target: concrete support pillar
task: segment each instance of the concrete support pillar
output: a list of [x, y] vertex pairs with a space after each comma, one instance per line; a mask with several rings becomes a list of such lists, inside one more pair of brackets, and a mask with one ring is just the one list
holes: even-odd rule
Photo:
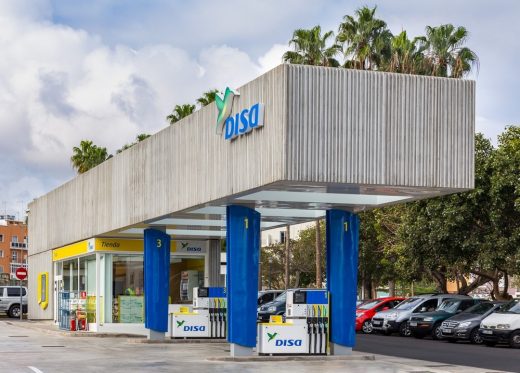
[[148, 339], [153, 340], [162, 340], [168, 330], [168, 308], [169, 286], [170, 258], [170, 236], [165, 233], [165, 229], [145, 229], [144, 234], [144, 285], [145, 307], [145, 327], [149, 330]]
[[330, 331], [331, 353], [335, 355], [347, 355], [351, 353], [355, 343], [355, 315], [357, 291], [358, 248], [359, 236], [359, 218], [356, 214], [339, 210], [328, 210], [326, 214], [327, 278], [327, 287], [330, 294]]
[[224, 285], [220, 283], [220, 255], [221, 249], [220, 244], [220, 240], [210, 239], [208, 247], [208, 262], [209, 260], [208, 267], [208, 282], [207, 286], [214, 287], [219, 287]]
[[256, 324], [258, 275], [260, 238], [260, 214], [253, 209], [242, 206], [227, 206], [227, 246], [227, 275], [226, 282], [228, 302], [228, 334], [228, 340], [231, 344], [231, 356], [242, 356], [251, 355], [256, 344], [257, 328]]

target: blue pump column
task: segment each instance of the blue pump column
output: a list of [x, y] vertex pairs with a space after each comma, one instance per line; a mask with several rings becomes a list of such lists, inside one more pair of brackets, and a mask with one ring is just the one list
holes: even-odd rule
[[356, 214], [340, 210], [327, 210], [326, 215], [326, 245], [327, 251], [326, 255], [327, 269], [327, 287], [330, 294], [330, 331], [331, 351], [332, 355], [341, 355], [350, 354], [355, 344], [355, 316], [357, 292], [358, 253], [359, 233], [359, 218]]
[[165, 334], [168, 330], [168, 308], [169, 286], [170, 258], [170, 236], [162, 230], [154, 229], [145, 229], [144, 234], [144, 286], [145, 308], [145, 327], [149, 330], [148, 338], [154, 340], [159, 340], [164, 339]]
[[256, 322], [260, 238], [260, 214], [253, 209], [242, 206], [233, 205], [227, 207], [226, 214], [227, 222], [226, 231], [227, 271], [226, 284], [227, 290], [228, 340], [231, 344], [231, 356], [242, 356], [251, 355], [256, 344], [257, 327]]

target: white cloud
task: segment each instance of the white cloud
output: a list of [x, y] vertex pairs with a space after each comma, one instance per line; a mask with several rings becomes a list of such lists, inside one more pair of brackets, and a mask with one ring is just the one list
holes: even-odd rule
[[25, 203], [57, 186], [74, 175], [69, 161], [73, 147], [84, 139], [89, 139], [113, 152], [125, 143], [130, 142], [141, 132], [154, 133], [166, 125], [165, 117], [176, 103], [193, 102], [203, 91], [213, 88], [223, 89], [227, 85], [237, 87], [245, 83], [275, 64], [273, 58], [278, 50], [276, 46], [256, 63], [244, 51], [224, 45], [217, 45], [201, 50], [197, 57], [190, 56], [185, 50], [166, 45], [148, 45], [136, 50], [124, 45], [107, 46], [100, 38], [85, 31], [49, 22], [50, 11], [46, 1], [25, 1], [2, 2], [0, 6], [0, 24], [3, 34], [0, 38], [2, 57], [0, 63], [0, 153], [5, 165], [0, 176], [0, 201], [6, 201], [8, 212], [19, 212], [21, 199]]

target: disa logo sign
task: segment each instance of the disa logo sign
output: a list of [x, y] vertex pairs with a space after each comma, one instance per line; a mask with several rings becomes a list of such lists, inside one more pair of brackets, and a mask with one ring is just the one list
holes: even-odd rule
[[218, 110], [218, 114], [216, 128], [216, 132], [220, 135], [223, 131], [226, 140], [231, 140], [237, 137], [245, 134], [256, 128], [263, 126], [264, 122], [264, 105], [261, 103], [257, 103], [248, 108], [242, 110], [238, 113], [232, 114], [233, 104], [235, 96], [239, 96], [238, 92], [227, 87], [223, 97], [220, 97], [217, 93], [215, 100]]
[[267, 333], [268, 338], [268, 342], [271, 342], [273, 339], [275, 342], [275, 346], [279, 347], [283, 346], [288, 347], [295, 346], [299, 347], [302, 346], [302, 342], [304, 342], [300, 339], [275, 339], [278, 335], [278, 333]]

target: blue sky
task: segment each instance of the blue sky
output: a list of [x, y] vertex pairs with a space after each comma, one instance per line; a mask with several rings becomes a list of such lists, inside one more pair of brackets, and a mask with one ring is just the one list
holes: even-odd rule
[[335, 30], [343, 17], [363, 5], [378, 5], [378, 15], [387, 22], [392, 32], [397, 33], [404, 29], [414, 36], [422, 33], [425, 26], [446, 23], [466, 26], [470, 33], [468, 44], [480, 56], [480, 72], [473, 77], [477, 83], [477, 129], [494, 140], [507, 124], [518, 124], [520, 111], [517, 94], [520, 83], [516, 67], [520, 58], [520, 2], [513, 0], [494, 1], [474, 0], [385, 0], [379, 1], [299, 0], [228, 1], [116, 0], [4, 0], [0, 2], [0, 44], [3, 54], [0, 64], [0, 155], [4, 160], [0, 174], [0, 212], [21, 214], [26, 203], [72, 178], [74, 174], [69, 161], [71, 150], [82, 139], [89, 139], [113, 152], [142, 132], [155, 133], [167, 124], [164, 119], [174, 104], [192, 101], [204, 90], [229, 86], [237, 87], [278, 64], [294, 29], [321, 25], [324, 30]]

